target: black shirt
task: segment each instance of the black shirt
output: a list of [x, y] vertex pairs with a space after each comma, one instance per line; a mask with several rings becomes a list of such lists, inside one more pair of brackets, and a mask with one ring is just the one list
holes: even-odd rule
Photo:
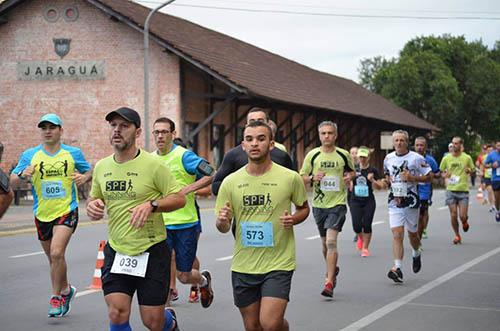
[[[373, 199], [374, 197], [373, 193], [372, 182], [367, 179], [368, 173], [373, 173], [374, 179], [375, 180], [381, 179], [378, 170], [375, 168], [370, 166], [365, 169], [361, 169], [359, 165], [356, 168], [356, 176], [353, 181], [353, 190], [350, 196], [351, 201], [363, 202], [369, 199]], [[362, 189], [365, 184], [368, 188], [367, 196], [362, 196], [366, 194], [366, 189]], [[356, 186], [361, 186], [357, 188]]]
[[[212, 185], [212, 191], [214, 195], [217, 195], [221, 184], [225, 177], [238, 170], [244, 166], [248, 163], [248, 157], [240, 144], [228, 151], [225, 155], [221, 165], [217, 171], [214, 178]], [[273, 148], [271, 151], [271, 157], [272, 161], [289, 169], [294, 170], [293, 163], [289, 155], [285, 152], [277, 148]]]

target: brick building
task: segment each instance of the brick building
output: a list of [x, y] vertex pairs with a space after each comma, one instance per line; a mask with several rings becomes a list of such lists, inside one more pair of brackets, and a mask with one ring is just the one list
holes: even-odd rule
[[[269, 108], [279, 128], [277, 140], [282, 141], [299, 164], [306, 152], [317, 144], [317, 124], [324, 119], [335, 120], [339, 126], [338, 144], [343, 147], [363, 144], [376, 149], [374, 164], [380, 164], [384, 154], [380, 149], [380, 132], [400, 128], [423, 134], [437, 128], [381, 97], [366, 90], [352, 81], [314, 70], [241, 41], [173, 16], [157, 13], [151, 22], [150, 67], [150, 123], [160, 116], [171, 117], [177, 124], [179, 133], [198, 153], [218, 165], [224, 153], [240, 141], [246, 110], [255, 105]], [[64, 141], [82, 148], [91, 163], [111, 153], [104, 116], [109, 111], [125, 105], [142, 112], [144, 108], [143, 75], [143, 24], [150, 9], [128, 0], [0, 0], [0, 115], [2, 119], [0, 141], [5, 146], [2, 167], [7, 169], [23, 150], [40, 142], [36, 124], [41, 115], [48, 112], [58, 113], [64, 121]]]

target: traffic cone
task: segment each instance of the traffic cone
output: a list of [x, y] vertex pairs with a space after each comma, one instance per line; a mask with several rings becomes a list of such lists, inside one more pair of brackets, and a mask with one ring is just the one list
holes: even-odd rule
[[92, 289], [98, 289], [98, 290], [102, 289], [101, 272], [101, 268], [104, 264], [104, 247], [106, 243], [103, 239], [99, 244], [98, 252], [97, 257], [95, 269], [91, 285], [87, 288]]

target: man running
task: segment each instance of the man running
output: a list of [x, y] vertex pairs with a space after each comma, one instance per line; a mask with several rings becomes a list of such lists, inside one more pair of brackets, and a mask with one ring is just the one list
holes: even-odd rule
[[452, 152], [443, 157], [440, 164], [440, 168], [446, 183], [446, 203], [449, 207], [452, 229], [455, 235], [453, 240], [453, 244], [461, 244], [461, 239], [458, 221], [459, 214], [463, 230], [465, 232], [469, 231], [468, 214], [469, 193], [468, 176], [472, 171], [475, 171], [474, 164], [471, 158], [468, 154], [462, 152], [463, 142], [461, 138], [457, 136], [452, 138]]
[[[428, 209], [432, 204], [432, 193], [433, 191], [431, 182], [427, 183], [418, 183], [418, 190], [420, 202], [419, 216], [418, 227], [418, 234], [420, 239], [427, 239], [427, 229], [429, 218], [429, 213]], [[431, 155], [427, 153], [427, 139], [421, 136], [415, 139], [414, 147], [416, 152], [425, 158], [426, 163], [430, 166], [431, 170], [431, 179], [439, 176], [440, 171], [436, 161]]]
[[496, 140], [496, 150], [489, 153], [484, 162], [485, 167], [492, 169], [492, 188], [494, 192], [494, 209], [496, 220], [496, 222], [500, 222], [500, 140]]
[[[191, 284], [190, 301], [195, 303], [198, 299], [198, 287], [200, 287], [201, 295], [201, 303], [204, 308], [209, 307], [213, 299], [213, 291], [211, 285], [211, 273], [206, 270], [200, 273], [199, 268], [199, 261], [196, 257], [198, 240], [201, 229], [201, 224], [195, 204], [195, 191], [212, 183], [214, 170], [208, 162], [191, 151], [173, 143], [176, 134], [174, 122], [170, 118], [160, 117], [153, 124], [153, 134], [157, 149], [154, 153], [166, 163], [177, 182], [182, 188], [180, 192], [186, 196], [186, 204], [184, 208], [167, 213], [163, 213], [163, 219], [167, 232], [167, 243], [169, 248], [175, 252], [175, 268], [179, 281], [184, 284]], [[192, 268], [196, 260], [196, 268]], [[171, 277], [176, 278], [174, 273]]]
[[412, 268], [414, 273], [418, 273], [421, 269], [421, 253], [420, 249], [421, 243], [417, 231], [417, 225], [420, 201], [417, 189], [417, 184], [431, 181], [431, 169], [427, 164], [424, 157], [415, 152], [409, 150], [409, 136], [407, 132], [403, 130], [395, 130], [392, 135], [393, 143], [395, 151], [387, 155], [384, 160], [384, 170], [386, 177], [386, 184], [390, 186], [389, 201], [388, 205], [390, 226], [393, 236], [392, 248], [394, 261], [394, 266], [388, 271], [388, 277], [397, 283], [403, 282], [402, 264], [404, 249], [404, 231], [406, 227], [412, 251], [413, 261]]
[[67, 315], [71, 308], [71, 301], [75, 298], [76, 288], [70, 285], [67, 278], [67, 266], [65, 258], [65, 254], [68, 243], [78, 224], [78, 200], [77, 187], [91, 179], [91, 166], [85, 159], [80, 149], [60, 143], [63, 132], [62, 121], [56, 114], [47, 114], [42, 116], [38, 124], [40, 129], [42, 144], [24, 151], [21, 155], [19, 162], [11, 174], [11, 181], [13, 186], [18, 186], [21, 179], [31, 181], [34, 201], [33, 209], [38, 238], [49, 261], [52, 287], [52, 295], [49, 302], [48, 317], [61, 317]]
[[[219, 188], [222, 182], [227, 176], [245, 166], [248, 162], [247, 156], [241, 145], [238, 145], [226, 153], [221, 165], [215, 175], [212, 185], [212, 191], [214, 195], [218, 195]], [[273, 148], [270, 153], [272, 161], [289, 169], [294, 170], [293, 163], [289, 155], [285, 152], [277, 148]], [[247, 118], [247, 124], [257, 121], [261, 121], [267, 124], [269, 120], [268, 112], [264, 108], [254, 107], [248, 111]]]
[[170, 253], [166, 241], [166, 234], [161, 213], [177, 210], [185, 205], [185, 198], [166, 164], [156, 157], [137, 147], [136, 142], [141, 133], [141, 120], [137, 112], [129, 108], [123, 107], [107, 114], [105, 118], [109, 123], [110, 127], [109, 139], [115, 153], [99, 161], [95, 168], [90, 196], [87, 206], [87, 214], [93, 220], [103, 219], [106, 208], [109, 220], [108, 227], [109, 240], [104, 249], [104, 264], [101, 270], [102, 286], [110, 320], [110, 331], [132, 331], [129, 323], [132, 299], [136, 291], [142, 322], [149, 330], [160, 331], [178, 330], [175, 312], [170, 309], [165, 310], [170, 273]]
[[322, 241], [322, 250], [326, 263], [326, 269], [327, 273], [322, 295], [328, 297], [333, 297], [333, 290], [336, 285], [337, 274], [341, 270], [337, 266], [338, 256], [337, 241], [338, 233], [342, 231], [347, 211], [347, 190], [351, 180], [355, 175], [355, 168], [348, 151], [335, 146], [337, 135], [337, 125], [329, 120], [319, 123], [318, 129], [321, 146], [313, 149], [306, 156], [300, 174], [303, 178], [305, 185], [313, 188], [313, 213]]
[[[248, 157], [248, 164], [226, 178], [222, 184], [216, 201], [217, 229], [224, 234], [230, 230], [233, 217], [236, 225], [236, 237], [231, 270], [234, 302], [240, 311], [246, 331], [265, 330], [274, 330], [285, 331], [289, 330], [288, 322], [284, 317], [289, 297], [293, 272], [296, 264], [293, 226], [302, 222], [308, 217], [309, 209], [304, 184], [298, 174], [273, 162], [270, 153], [273, 143], [271, 129], [264, 122], [253, 122], [248, 124], [244, 132], [243, 148]], [[291, 202], [297, 207], [295, 213], [291, 214]]]

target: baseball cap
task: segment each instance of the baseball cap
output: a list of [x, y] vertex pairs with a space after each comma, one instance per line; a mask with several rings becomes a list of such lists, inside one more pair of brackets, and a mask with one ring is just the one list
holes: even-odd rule
[[357, 156], [360, 157], [368, 157], [369, 155], [369, 150], [366, 148], [360, 147], [359, 149], [358, 147]]
[[38, 123], [38, 127], [40, 128], [42, 123], [44, 122], [48, 122], [58, 126], [62, 127], [62, 121], [58, 115], [51, 113], [47, 114], [46, 114], [41, 117]]
[[126, 107], [121, 107], [107, 114], [105, 118], [108, 122], [116, 115], [121, 117], [127, 121], [133, 123], [134, 123], [137, 128], [140, 128], [141, 124], [141, 120], [139, 114], [134, 110], [130, 108]]

